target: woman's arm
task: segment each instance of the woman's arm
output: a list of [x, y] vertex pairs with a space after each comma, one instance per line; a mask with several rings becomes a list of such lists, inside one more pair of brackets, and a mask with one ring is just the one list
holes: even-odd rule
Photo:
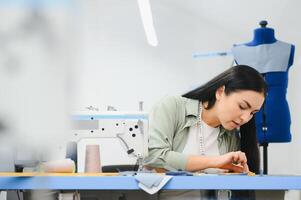
[[249, 172], [248, 166], [247, 163], [247, 159], [244, 152], [239, 151], [235, 151], [237, 152], [230, 152], [226, 154], [219, 156], [197, 156], [191, 155], [188, 157], [188, 161], [186, 166], [186, 170], [189, 171], [199, 171], [208, 168], [218, 168], [225, 169], [236, 172]]
[[[166, 97], [159, 102], [155, 105], [150, 113], [149, 118], [149, 123], [148, 138], [149, 136], [148, 145], [148, 156], [144, 160], [144, 164], [149, 167], [154, 168], [164, 168], [168, 170], [184, 170], [187, 162], [188, 156], [181, 153], [173, 150], [173, 143], [174, 135], [177, 131], [178, 127], [179, 114], [179, 109], [183, 109], [181, 103], [182, 100], [178, 97]], [[180, 116], [185, 117], [184, 114]]]

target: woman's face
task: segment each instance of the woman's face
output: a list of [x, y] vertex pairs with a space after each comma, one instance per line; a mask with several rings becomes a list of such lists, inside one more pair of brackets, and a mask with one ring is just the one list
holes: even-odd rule
[[216, 92], [216, 108], [217, 117], [223, 127], [228, 130], [232, 130], [239, 127], [248, 122], [252, 118], [255, 113], [259, 111], [264, 101], [264, 97], [263, 93], [258, 92], [250, 90], [244, 90], [233, 92], [228, 95], [226, 95], [224, 91], [224, 87], [220, 87]]

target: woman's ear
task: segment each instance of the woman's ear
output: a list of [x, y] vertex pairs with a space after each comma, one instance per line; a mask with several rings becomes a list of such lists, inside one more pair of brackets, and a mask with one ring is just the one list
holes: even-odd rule
[[220, 100], [222, 96], [223, 95], [225, 90], [225, 86], [223, 86], [219, 87], [216, 91], [215, 96], [216, 94], [216, 100]]

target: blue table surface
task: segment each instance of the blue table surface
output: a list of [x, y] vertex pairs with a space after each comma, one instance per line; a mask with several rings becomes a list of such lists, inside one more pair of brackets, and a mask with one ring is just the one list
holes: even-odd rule
[[[104, 190], [139, 190], [137, 182], [133, 176], [107, 176], [87, 175], [89, 176], [81, 175], [70, 175], [66, 176], [62, 175], [34, 176], [22, 176], [14, 174], [4, 175], [0, 173], [0, 189], [61, 189]], [[301, 190], [301, 175], [267, 175], [261, 176], [231, 175], [201, 175], [199, 176], [174, 176], [162, 189], [176, 189], [174, 190], [183, 189], [226, 189], [249, 190]]]

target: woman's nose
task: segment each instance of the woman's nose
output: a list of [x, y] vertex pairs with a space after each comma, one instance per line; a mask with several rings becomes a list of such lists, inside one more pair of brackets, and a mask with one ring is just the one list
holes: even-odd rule
[[243, 124], [249, 121], [252, 117], [253, 116], [249, 113], [251, 112], [244, 112], [241, 116], [241, 120]]

